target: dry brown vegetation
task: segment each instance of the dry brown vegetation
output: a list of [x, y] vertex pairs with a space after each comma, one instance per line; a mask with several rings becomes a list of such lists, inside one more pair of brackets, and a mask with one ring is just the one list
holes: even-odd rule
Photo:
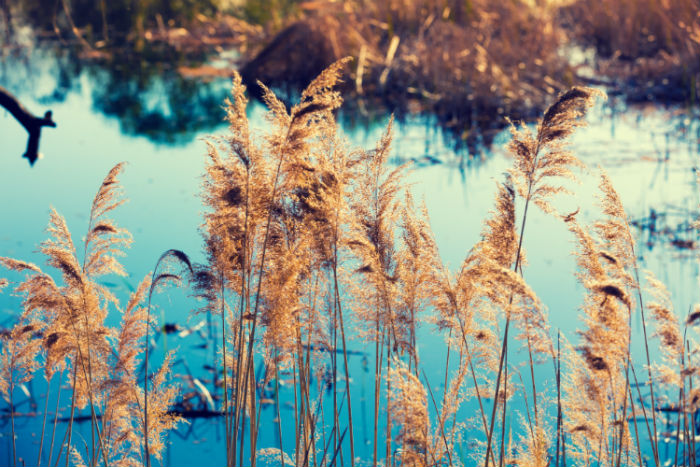
[[[199, 79], [229, 76], [229, 69], [203, 64], [201, 57], [231, 49], [240, 52], [239, 64], [244, 83], [258, 96], [262, 91], [257, 85], [258, 80], [271, 88], [301, 90], [326, 67], [344, 56], [354, 57], [344, 70], [349, 78], [343, 93], [354, 108], [369, 119], [388, 108], [398, 116], [424, 111], [434, 115], [458, 145], [465, 143], [473, 150], [480, 139], [489, 144], [494, 134], [507, 125], [506, 118], [534, 121], [557, 94], [575, 85], [602, 84], [633, 101], [680, 102], [697, 106], [700, 76], [700, 0], [514, 0], [500, 1], [478, 0], [319, 0], [300, 2], [292, 0], [197, 1], [176, 4], [151, 0], [134, 9], [129, 2], [94, 2], [61, 0], [53, 11], [28, 0], [15, 6], [36, 28], [64, 41], [77, 40], [85, 56], [109, 62], [111, 57], [129, 56], [134, 48], [152, 61], [163, 44], [168, 44], [161, 57], [172, 65], [173, 57], [194, 59], [197, 64], [181, 62], [178, 67], [181, 74]], [[2, 21], [11, 24], [12, 0]], [[580, 53], [592, 46], [593, 55]], [[590, 63], [578, 63], [584, 55]]]
[[697, 105], [700, 74], [700, 3], [696, 0], [656, 0], [641, 2], [632, 0], [610, 1], [579, 0], [562, 9], [560, 15], [581, 44], [594, 46], [599, 56], [597, 72], [619, 80], [617, 86], [632, 99], [639, 100], [661, 99], [666, 100], [688, 100]]
[[292, 83], [302, 86], [330, 63], [345, 56], [354, 57], [347, 70], [350, 77], [346, 93], [350, 96], [368, 98], [367, 106], [388, 105], [400, 114], [421, 109], [434, 112], [447, 127], [457, 131], [458, 138], [467, 139], [470, 131], [504, 125], [504, 116], [516, 118], [533, 117], [559, 92], [574, 84], [575, 79], [569, 66], [558, 52], [566, 37], [556, 22], [556, 7], [535, 7], [525, 2], [457, 1], [392, 1], [383, 2], [362, 1], [340, 2], [310, 2], [302, 5], [297, 15], [286, 18], [287, 28], [269, 31], [263, 50], [249, 43], [247, 63], [242, 70], [244, 82], [254, 88], [258, 79], [269, 86], [282, 86]]
[[[567, 148], [566, 140], [583, 122], [587, 110], [602, 93], [577, 86], [559, 95], [534, 130], [513, 127], [510, 148], [515, 164], [498, 187], [493, 211], [484, 222], [481, 241], [472, 247], [458, 271], [448, 270], [441, 261], [425, 208], [416, 207], [402, 180], [408, 167], [388, 165], [392, 136], [391, 124], [373, 150], [350, 149], [337, 133], [334, 112], [343, 102], [336, 88], [345, 60], [321, 72], [290, 110], [267, 88], [262, 88], [269, 111], [267, 131], [261, 135], [251, 130], [246, 114], [247, 99], [241, 77], [236, 74], [227, 111], [230, 133], [209, 141], [202, 197], [207, 210], [202, 228], [207, 252], [207, 264], [192, 265], [185, 253], [168, 249], [122, 310], [115, 297], [95, 280], [102, 275], [124, 273], [116, 258], [129, 243], [129, 234], [106, 217], [122, 203], [117, 178], [123, 166], [117, 165], [104, 180], [93, 203], [87, 235], [79, 256], [62, 216], [52, 211], [48, 239], [39, 248], [62, 278], [60, 284], [34, 264], [0, 257], [0, 264], [27, 277], [14, 290], [25, 299], [15, 326], [3, 336], [0, 389], [9, 402], [14, 440], [14, 398], [18, 387], [43, 367], [50, 388], [53, 377], [71, 388], [70, 420], [62, 442], [54, 443], [58, 421], [46, 428], [46, 406], [37, 465], [42, 463], [43, 437], [50, 432], [49, 461], [67, 465], [147, 465], [163, 451], [162, 435], [179, 421], [168, 412], [178, 388], [168, 381], [169, 358], [151, 375], [148, 362], [151, 297], [158, 286], [188, 279], [208, 312], [221, 322], [219, 373], [223, 390], [217, 402], [225, 427], [227, 465], [253, 465], [264, 458], [283, 465], [391, 465], [426, 466], [661, 465], [658, 411], [663, 406], [675, 414], [670, 436], [677, 465], [695, 465], [695, 418], [698, 407], [696, 349], [690, 328], [681, 329], [664, 286], [653, 278], [642, 281], [625, 210], [605, 174], [600, 175], [601, 221], [589, 226], [555, 211], [551, 200], [566, 191], [561, 180], [575, 179], [582, 164]], [[528, 210], [540, 209], [565, 221], [577, 242], [578, 276], [584, 288], [578, 334], [561, 338], [550, 329], [544, 306], [524, 278]], [[372, 459], [359, 459], [350, 369], [348, 347], [361, 341], [373, 348]], [[274, 386], [276, 418], [280, 419], [280, 372], [292, 374], [293, 432], [276, 423], [279, 447], [260, 449], [262, 388]], [[434, 390], [425, 376], [417, 329], [427, 326], [444, 336], [447, 351], [442, 392]], [[73, 417], [81, 409], [90, 410], [91, 436], [80, 449], [72, 437]], [[664, 359], [654, 364], [648, 355], [658, 336]], [[108, 311], [122, 314], [121, 329], [105, 326]], [[548, 388], [534, 377], [538, 371], [549, 371], [556, 384]], [[632, 349], [645, 348], [647, 360], [635, 370]], [[640, 313], [644, 338], [632, 335], [631, 319]], [[524, 365], [513, 349], [518, 344], [526, 351]], [[325, 392], [325, 368], [330, 367], [330, 392]], [[477, 408], [470, 419], [459, 408]], [[137, 369], [144, 353], [143, 383]], [[697, 323], [697, 312], [688, 317], [688, 326]], [[516, 416], [515, 406], [526, 408], [521, 418]], [[641, 288], [651, 287], [651, 302]], [[507, 430], [507, 417], [517, 419]]]
[[[392, 99], [403, 102], [406, 94], [433, 103], [439, 110], [452, 95], [481, 110], [508, 115], [544, 105], [554, 94], [578, 82], [577, 70], [571, 67], [567, 55], [573, 47], [594, 46], [597, 55], [596, 68], [598, 75], [616, 79], [622, 92], [637, 98], [648, 98], [644, 91], [664, 100], [697, 100], [700, 53], [700, 4], [698, 0], [608, 1], [571, 0], [534, 2], [523, 0], [500, 2], [477, 0], [462, 1], [394, 0], [383, 2], [357, 0], [349, 2], [320, 1], [303, 3], [285, 18], [266, 24], [267, 43], [275, 43], [275, 35], [283, 26], [305, 24], [311, 34], [303, 49], [324, 61], [350, 55], [355, 58], [352, 68], [356, 91], [381, 94], [404, 93]], [[297, 60], [284, 61], [280, 55], [259, 69], [259, 78], [266, 83], [282, 80], [284, 71], [296, 75]], [[293, 50], [294, 44], [285, 44], [286, 51]], [[250, 43], [248, 52], [259, 50]]]

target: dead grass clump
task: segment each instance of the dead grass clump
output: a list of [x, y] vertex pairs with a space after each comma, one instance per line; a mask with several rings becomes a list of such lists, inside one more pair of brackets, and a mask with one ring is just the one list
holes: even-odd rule
[[313, 74], [341, 57], [350, 55], [355, 59], [349, 66], [349, 91], [381, 101], [400, 112], [415, 111], [416, 105], [426, 111], [435, 112], [446, 127], [453, 127], [459, 139], [466, 139], [469, 135], [465, 129], [502, 127], [506, 115], [513, 117], [533, 116], [553, 94], [572, 84], [567, 65], [557, 52], [563, 38], [554, 22], [554, 10], [546, 5], [538, 6], [521, 0], [514, 2], [463, 1], [434, 2], [426, 0], [402, 2], [310, 2], [302, 12], [303, 19], [290, 24], [277, 35], [270, 38], [264, 49], [252, 57], [242, 70], [245, 82], [254, 90], [257, 79], [271, 86], [304, 85]]
[[697, 103], [700, 80], [700, 2], [696, 0], [655, 0], [642, 2], [635, 0], [610, 1], [578, 0], [561, 9], [561, 15], [567, 28], [571, 30], [580, 44], [594, 47], [599, 55], [598, 68], [601, 73], [619, 79], [622, 92], [633, 100], [691, 101]]

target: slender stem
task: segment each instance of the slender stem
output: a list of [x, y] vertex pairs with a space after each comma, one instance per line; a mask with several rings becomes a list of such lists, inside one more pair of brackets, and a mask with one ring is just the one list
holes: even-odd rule
[[[689, 444], [690, 442], [689, 450], [691, 458], [690, 459], [690, 464], [695, 466], [697, 463], [695, 446], [696, 434], [696, 430], [695, 415], [696, 411], [695, 409], [691, 412], [690, 423], [690, 433]], [[687, 363], [687, 368], [692, 368], [691, 355], [690, 344], [689, 340], [686, 340], [686, 349], [688, 362]], [[689, 391], [692, 395], [693, 389], [693, 383], [692, 376], [688, 376]]]
[[530, 372], [531, 380], [533, 395], [533, 406], [535, 422], [535, 426], [539, 427], [538, 417], [538, 413], [537, 394], [535, 377], [534, 372], [534, 366], [530, 335], [528, 333], [527, 337], [527, 341], [529, 361]]
[[339, 288], [337, 274], [337, 263], [338, 259], [337, 250], [337, 241], [334, 244], [334, 262], [333, 266], [334, 286], [335, 299], [337, 304], [337, 308], [340, 322], [341, 335], [343, 348], [343, 353], [345, 376], [347, 402], [348, 418], [348, 427], [350, 444], [351, 464], [354, 467], [355, 458], [354, 443], [354, 435], [350, 389], [350, 379], [345, 331], [342, 308], [340, 300]]
[[529, 430], [533, 440], [535, 440], [535, 433], [532, 421], [530, 414], [530, 410], [527, 393], [525, 389], [525, 383], [519, 370], [518, 372], [518, 376], [521, 382], [521, 384], [526, 411], [525, 410]]
[[[497, 401], [504, 364], [504, 360], [507, 350], [508, 334], [511, 318], [509, 310], [506, 319], [505, 330], [500, 353], [499, 366], [494, 393], [494, 403], [491, 418], [490, 426], [487, 441], [487, 451], [484, 466], [487, 467], [491, 452], [490, 448], [491, 446], [496, 414], [498, 403]], [[531, 176], [528, 185], [528, 191], [525, 203], [515, 262], [514, 271], [517, 272], [521, 261], [521, 255], [524, 233], [533, 185], [533, 180]], [[539, 143], [534, 153], [536, 159], [539, 149]], [[513, 297], [511, 294], [510, 303], [512, 303]]]
[[630, 403], [630, 407], [632, 411], [633, 427], [634, 425], [636, 443], [639, 465], [640, 467], [644, 465], [642, 461], [642, 457], [640, 443], [639, 433], [633, 396], [631, 389], [631, 385], [628, 385], [627, 387]]
[[[650, 441], [652, 440], [652, 435], [651, 428], [649, 424], [649, 418], [647, 414], [645, 406], [639, 387], [639, 383], [636, 374], [635, 368], [633, 363], [630, 359], [630, 369], [631, 369], [640, 402], [640, 404], [647, 429], [648, 436]], [[652, 450], [654, 449], [653, 442], [652, 444]], [[652, 410], [656, 410], [653, 407]]]
[[[333, 303], [332, 330], [331, 336], [332, 346], [332, 350], [330, 355], [331, 359], [331, 369], [333, 381], [332, 385], [333, 405], [334, 419], [333, 417], [335, 432], [333, 439], [334, 444], [337, 443], [338, 434], [340, 429], [338, 417], [337, 390], [337, 331], [338, 327], [337, 310], [337, 302], [335, 299]], [[342, 456], [342, 447], [340, 452]]]
[[[294, 405], [295, 439], [294, 461], [295, 465], [299, 465], [300, 441], [300, 426], [301, 420], [299, 409], [300, 399], [297, 394], [297, 368], [296, 359], [293, 359], [292, 364], [293, 385], [294, 397]], [[297, 351], [297, 359], [298, 357], [298, 349]]]
[[[479, 405], [482, 422], [484, 429], [485, 434], [489, 433], [486, 419], [486, 415], [483, 403], [475, 370], [473, 363], [473, 359], [468, 347], [466, 340], [464, 342], [465, 346], [465, 350], [467, 354], [467, 358], [469, 359], [470, 374], [471, 373], [476, 392]], [[496, 460], [492, 459], [492, 463], [494, 467], [495, 467], [495, 461]]]
[[562, 441], [562, 415], [561, 392], [561, 367], [560, 344], [560, 330], [557, 330], [557, 354], [555, 367], [556, 369], [557, 402], [557, 431], [556, 446], [555, 467], [559, 467], [560, 447], [560, 441]]
[[[144, 340], [145, 350], [144, 389], [144, 444], [145, 454], [144, 458], [146, 467], [150, 467], [149, 431], [148, 408], [148, 399], [149, 359], [150, 337], [149, 338], [151, 301], [153, 289], [152, 290], [153, 282], [151, 282], [151, 289], [149, 293], [147, 311], [146, 327]], [[155, 277], [157, 266], [153, 273], [153, 277]]]
[[506, 419], [506, 411], [508, 396], [508, 373], [507, 356], [508, 348], [506, 344], [505, 351], [506, 354], [505, 359], [506, 363], [504, 365], [503, 400], [503, 406], [501, 420], [501, 437], [500, 456], [499, 465], [503, 467], [505, 460], [505, 441]]
[[43, 448], [45, 433], [46, 423], [48, 412], [48, 403], [49, 399], [51, 378], [47, 382], [47, 390], [45, 396], [45, 402], [43, 419], [42, 424], [41, 435], [39, 449], [37, 457], [37, 465], [41, 465], [41, 459]]
[[[440, 432], [444, 442], [447, 456], [448, 456], [448, 460], [450, 467], [452, 467], [452, 459], [448, 442], [445, 434], [444, 425], [444, 419], [438, 416], [440, 424]], [[425, 375], [425, 371], [423, 371], [423, 376], [427, 386], [435, 411], [439, 414], [438, 408], [430, 385], [427, 376]]]
[[223, 385], [224, 405], [223, 409], [225, 425], [225, 432], [227, 463], [230, 458], [230, 447], [228, 441], [230, 438], [230, 426], [228, 410], [228, 389], [227, 372], [228, 372], [226, 360], [227, 360], [226, 348], [226, 335], [225, 302], [225, 288], [223, 270], [220, 273], [221, 297], [222, 336], [223, 373]]
[[652, 409], [653, 439], [652, 449], [656, 467], [660, 467], [660, 460], [658, 450], [658, 441], [656, 417], [656, 410], [653, 379], [651, 372], [651, 364], [647, 333], [643, 299], [641, 289], [639, 275], [639, 269], [634, 244], [634, 240], [631, 235], [627, 227], [628, 240], [627, 243], [630, 248], [630, 253], [633, 263], [637, 293], [640, 306], [640, 310], [642, 321], [642, 328], [643, 332], [645, 353], [647, 364], [648, 381], [650, 388], [650, 393]]
[[72, 439], [72, 430], [74, 419], [74, 415], [76, 404], [76, 396], [77, 396], [75, 388], [77, 377], [77, 365], [74, 364], [73, 373], [73, 386], [70, 415], [70, 418], [68, 430], [67, 450], [66, 455], [66, 467], [68, 467], [69, 463], [70, 447]]
[[[443, 384], [444, 390], [442, 404], [440, 405], [445, 406], [448, 390], [448, 380], [450, 359], [451, 345], [450, 341], [452, 336], [453, 329], [450, 325], [447, 340], [447, 347], [445, 369], [444, 380]], [[460, 323], [461, 326], [461, 320]]]
[[68, 436], [68, 431], [66, 431], [60, 445], [59, 450], [56, 457], [56, 462], [54, 463], [54, 467], [58, 467], [58, 465], [60, 462], [64, 446], [67, 449], [69, 449], [69, 445], [66, 445], [66, 440]]
[[375, 355], [375, 370], [374, 405], [374, 424], [373, 453], [373, 466], [377, 467], [378, 429], [379, 405], [379, 397], [381, 374], [381, 370], [383, 350], [383, 345], [380, 346], [380, 341], [383, 341], [383, 329], [380, 336], [379, 316], [378, 315], [376, 320]]
[[[674, 467], [678, 467], [678, 455], [679, 447], [680, 429], [681, 415], [679, 411], [678, 418], [676, 426], [675, 446]], [[679, 390], [679, 402], [683, 395], [683, 390], [682, 386]]]
[[14, 361], [10, 366], [9, 391], [10, 412], [11, 424], [12, 449], [13, 457], [13, 466], [16, 467], [17, 465], [16, 448], [15, 421], [13, 391], [14, 393], [14, 370]]
[[485, 463], [485, 467], [487, 467], [491, 452], [492, 437], [494, 431], [496, 415], [498, 404], [499, 392], [502, 373], [503, 372], [504, 358], [506, 353], [508, 334], [510, 321], [508, 318], [506, 322], [502, 347], [500, 357], [499, 366], [499, 370], [496, 381], [496, 391], [494, 392], [493, 405], [490, 421], [490, 424], [487, 437], [487, 450]]
[[[391, 411], [387, 409], [386, 428], [386, 455], [385, 466], [393, 466], [392, 460], [392, 442], [391, 431], [392, 427], [391, 418]], [[392, 396], [391, 389], [391, 380], [390, 376], [391, 372], [391, 352], [390, 337], [387, 336], [387, 376], [386, 382], [387, 394], [386, 398], [388, 404]]]
[[47, 465], [50, 467], [53, 453], [55, 437], [56, 429], [58, 418], [59, 406], [61, 390], [61, 378], [59, 377], [58, 391], [57, 395], [55, 412], [53, 425], [52, 432], [51, 442], [49, 452], [49, 459]]
[[280, 460], [281, 466], [285, 467], [284, 452], [282, 430], [281, 425], [282, 425], [280, 409], [279, 398], [279, 379], [278, 362], [278, 358], [276, 355], [275, 362], [275, 401], [277, 420], [278, 434], [279, 438]]

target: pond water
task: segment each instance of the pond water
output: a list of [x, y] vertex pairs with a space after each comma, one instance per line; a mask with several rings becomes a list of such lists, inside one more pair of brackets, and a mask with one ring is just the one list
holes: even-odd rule
[[[27, 108], [38, 114], [50, 108], [59, 127], [43, 129], [39, 150], [45, 155], [32, 168], [22, 156], [26, 145], [26, 132], [5, 110], [0, 111], [0, 255], [44, 264], [36, 246], [45, 239], [50, 206], [64, 216], [76, 242], [84, 235], [91, 201], [104, 175], [119, 161], [129, 162], [121, 179], [129, 201], [114, 214], [117, 223], [133, 233], [133, 244], [123, 262], [130, 276], [105, 282], [122, 300], [153, 267], [160, 254], [171, 247], [185, 251], [196, 261], [203, 261], [199, 193], [205, 153], [204, 136], [226, 132], [221, 107], [229, 85], [226, 80], [203, 82], [179, 77], [174, 70], [143, 65], [135, 69], [79, 64], [39, 49], [21, 58], [8, 58], [0, 63], [0, 84], [13, 92]], [[580, 208], [583, 220], [594, 221], [600, 214], [595, 202], [598, 164], [607, 171], [620, 194], [631, 219], [647, 227], [653, 218], [656, 230], [635, 229], [641, 263], [669, 286], [679, 318], [686, 315], [691, 305], [699, 301], [697, 249], [698, 234], [687, 229], [689, 222], [698, 218], [699, 192], [697, 173], [700, 150], [700, 123], [692, 112], [657, 107], [631, 108], [612, 98], [591, 110], [588, 127], [577, 131], [572, 140], [573, 151], [591, 168], [581, 176], [582, 184], [571, 186], [577, 196], [560, 200], [557, 205], [566, 213]], [[443, 259], [454, 271], [479, 238], [483, 220], [492, 208], [495, 186], [512, 162], [504, 147], [510, 137], [507, 130], [496, 136], [493, 146], [470, 156], [455, 153], [446, 137], [429, 116], [411, 116], [394, 127], [393, 161], [416, 160], [407, 180], [417, 199], [425, 201]], [[529, 260], [524, 275], [548, 309], [551, 326], [573, 339], [583, 292], [574, 277], [573, 239], [561, 222], [535, 210], [529, 219], [524, 243]], [[224, 464], [223, 425], [218, 419], [195, 420], [172, 435], [164, 466], [193, 465], [207, 459], [206, 465]], [[371, 379], [360, 354], [349, 362], [361, 377], [352, 381], [361, 424], [370, 429], [356, 435], [357, 455], [370, 460]], [[421, 358], [432, 387], [441, 393], [444, 362], [443, 340], [427, 325], [420, 331]], [[190, 368], [198, 378], [208, 379], [201, 367], [214, 358], [211, 348], [201, 349], [199, 337], [179, 338], [175, 335], [166, 337], [168, 348], [179, 347], [178, 355], [187, 363], [176, 365], [175, 374]], [[205, 317], [188, 318], [192, 305], [184, 292], [175, 291], [158, 296], [163, 321], [193, 327]], [[382, 133], [389, 115], [371, 123], [341, 127], [354, 146], [371, 149]], [[38, 440], [39, 418], [18, 418], [18, 452], [31, 465]], [[0, 327], [10, 327], [18, 309], [18, 299], [5, 292], [0, 295]], [[263, 413], [260, 447], [275, 447], [272, 409]], [[3, 407], [0, 463], [10, 464], [9, 424]], [[254, 126], [263, 127], [264, 109], [255, 103], [249, 111]], [[34, 382], [31, 395], [43, 405], [44, 385]], [[351, 341], [350, 350], [365, 352], [361, 341]], [[537, 377], [553, 380], [549, 365]], [[293, 431], [291, 410], [282, 423]], [[30, 412], [30, 403], [19, 404], [18, 412]], [[634, 332], [642, 332], [637, 318]], [[641, 358], [641, 347], [634, 351]]]

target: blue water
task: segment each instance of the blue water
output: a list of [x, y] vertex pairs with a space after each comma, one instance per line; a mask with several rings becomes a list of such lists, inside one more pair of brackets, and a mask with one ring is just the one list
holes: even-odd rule
[[[44, 264], [36, 246], [47, 237], [45, 231], [51, 206], [64, 216], [76, 242], [80, 242], [85, 232], [91, 201], [104, 175], [118, 162], [128, 162], [121, 180], [129, 202], [115, 211], [114, 220], [133, 234], [133, 244], [123, 262], [129, 275], [125, 280], [111, 278], [105, 283], [124, 301], [131, 289], [152, 270], [159, 255], [170, 247], [185, 251], [196, 261], [202, 261], [200, 186], [205, 154], [204, 136], [226, 132], [219, 103], [226, 94], [228, 82], [177, 82], [170, 71], [147, 76], [122, 103], [104, 90], [107, 82], [116, 94], [119, 80], [97, 66], [87, 67], [67, 77], [50, 53], [35, 53], [20, 60], [9, 58], [0, 67], [0, 84], [13, 91], [26, 107], [38, 114], [50, 108], [59, 127], [43, 129], [40, 148], [44, 156], [32, 168], [22, 157], [26, 143], [26, 132], [5, 110], [0, 111], [0, 255]], [[573, 150], [591, 169], [581, 175], [581, 185], [570, 184], [577, 196], [561, 198], [556, 204], [565, 213], [581, 209], [580, 219], [592, 221], [600, 215], [595, 203], [598, 164], [608, 172], [622, 198], [631, 219], [643, 219], [654, 209], [669, 226], [668, 232], [650, 239], [647, 232], [636, 230], [642, 264], [669, 286], [678, 316], [683, 317], [691, 305], [699, 301], [698, 250], [676, 248], [670, 241], [673, 235], [698, 242], [698, 233], [674, 232], [677, 225], [698, 217], [699, 189], [696, 176], [700, 151], [700, 128], [697, 117], [674, 108], [627, 108], [620, 102], [599, 103], [590, 115], [588, 127], [577, 132], [571, 141]], [[417, 160], [407, 179], [416, 198], [425, 201], [443, 260], [454, 272], [479, 237], [483, 222], [493, 206], [494, 187], [512, 163], [504, 147], [509, 138], [507, 130], [496, 137], [494, 145], [466, 159], [455, 153], [430, 117], [414, 116], [395, 126], [393, 149], [394, 161]], [[583, 291], [574, 278], [573, 239], [561, 222], [534, 209], [529, 217], [524, 240], [528, 261], [523, 273], [548, 309], [551, 327], [573, 340]], [[164, 465], [224, 464], [223, 424], [215, 420], [194, 420], [173, 434]], [[357, 455], [366, 460], [371, 458], [371, 447], [365, 442], [371, 435], [372, 404], [371, 365], [367, 374], [360, 356], [351, 357], [354, 417], [366, 429], [356, 430]], [[429, 324], [420, 331], [420, 356], [433, 389], [442, 393], [445, 346]], [[192, 326], [207, 318], [201, 316], [188, 318], [194, 302], [181, 290], [157, 296], [161, 320]], [[167, 336], [167, 348], [177, 348], [197, 378], [209, 378], [201, 364], [213, 361], [212, 349], [199, 349], [200, 337], [182, 338]], [[33, 465], [41, 419], [29, 417], [18, 420], [18, 454]], [[389, 119], [389, 115], [370, 124], [341, 129], [355, 146], [372, 149]], [[5, 290], [0, 296], [0, 327], [9, 327], [19, 308], [19, 299]], [[273, 409], [264, 410], [259, 448], [278, 446], [274, 436]], [[10, 463], [9, 421], [0, 421], [0, 463]], [[192, 90], [201, 100], [194, 109], [173, 100], [173, 87]], [[264, 129], [264, 110], [258, 103], [250, 106], [251, 125]], [[40, 376], [30, 389], [42, 408], [45, 387]], [[283, 431], [293, 432], [292, 411], [283, 406]], [[552, 382], [551, 366], [544, 365], [536, 376]], [[354, 339], [349, 345], [352, 350], [365, 351], [363, 343]], [[445, 161], [439, 165], [430, 163], [427, 156]], [[17, 409], [28, 413], [28, 403]], [[180, 363], [174, 373], [186, 371]], [[196, 117], [189, 126], [186, 115]], [[640, 332], [638, 319], [634, 332]]]

